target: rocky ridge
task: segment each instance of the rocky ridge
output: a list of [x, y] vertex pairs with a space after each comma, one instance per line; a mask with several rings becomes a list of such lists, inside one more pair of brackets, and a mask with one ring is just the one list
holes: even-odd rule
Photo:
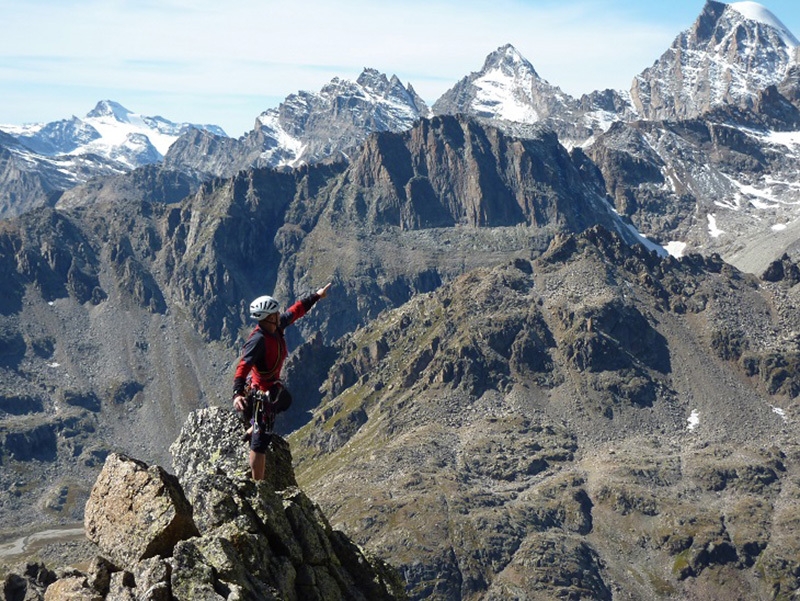
[[406, 598], [398, 576], [386, 563], [367, 555], [341, 533], [332, 529], [320, 511], [296, 485], [287, 443], [276, 436], [268, 456], [269, 480], [258, 484], [249, 479], [240, 423], [230, 410], [208, 409], [191, 414], [178, 440], [171, 447], [178, 469], [177, 478], [162, 469], [119, 454], [109, 455], [87, 502], [85, 524], [87, 536], [100, 550], [85, 572], [69, 567], [53, 571], [42, 565], [30, 564], [4, 578], [4, 597], [7, 601], [67, 599], [240, 599], [273, 601], [298, 599], [375, 601]]
[[256, 120], [253, 130], [237, 140], [222, 138], [210, 132], [196, 130], [175, 143], [165, 157], [165, 168], [181, 170], [188, 168], [213, 176], [230, 177], [244, 169], [293, 167], [327, 160], [346, 159], [349, 154], [353, 154], [371, 133], [383, 131], [399, 132], [410, 129], [419, 118], [430, 116], [430, 110], [410, 85], [405, 87], [395, 75], [390, 78], [374, 69], [365, 69], [355, 82], [336, 77], [317, 93], [303, 91], [290, 95], [276, 108], [265, 111]]
[[800, 124], [800, 107], [792, 104], [773, 87], [760, 94], [752, 111], [740, 111], [730, 107], [709, 112], [701, 118], [679, 121], [640, 121], [627, 124], [617, 123], [584, 150], [598, 168], [618, 212], [629, 217], [639, 230], [665, 246], [678, 242], [680, 248], [672, 248], [675, 255], [684, 252], [718, 253], [727, 261], [746, 271], [759, 273], [791, 247], [795, 240], [794, 215], [800, 192], [795, 183], [800, 147], [796, 132]]

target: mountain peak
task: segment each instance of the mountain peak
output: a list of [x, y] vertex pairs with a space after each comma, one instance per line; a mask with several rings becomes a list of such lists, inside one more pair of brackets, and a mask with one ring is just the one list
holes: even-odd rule
[[372, 87], [382, 89], [384, 89], [390, 85], [389, 80], [385, 74], [373, 68], [364, 68], [364, 69], [355, 82], [365, 87]]
[[569, 110], [576, 102], [557, 87], [550, 84], [538, 75], [530, 62], [521, 55], [513, 45], [507, 43], [488, 55], [480, 72], [473, 72], [445, 93], [433, 106], [433, 112], [438, 115], [463, 113], [483, 118], [530, 124], [542, 121], [552, 114]]
[[484, 72], [500, 67], [510, 67], [516, 71], [521, 69], [529, 72], [538, 77], [532, 64], [520, 54], [518, 50], [511, 44], [505, 44], [487, 56], [483, 68]]
[[94, 109], [85, 115], [88, 118], [112, 117], [118, 121], [126, 123], [129, 122], [129, 116], [133, 114], [133, 112], [116, 102], [109, 100], [103, 100], [98, 102]]

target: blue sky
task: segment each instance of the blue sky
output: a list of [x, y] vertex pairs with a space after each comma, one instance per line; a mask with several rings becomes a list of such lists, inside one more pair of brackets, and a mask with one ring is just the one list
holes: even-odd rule
[[[160, 115], [173, 121], [218, 124], [234, 137], [252, 129], [256, 116], [298, 90], [317, 91], [334, 77], [354, 80], [366, 66], [410, 84], [430, 104], [465, 75], [480, 69], [487, 54], [510, 42], [532, 63], [540, 76], [574, 96], [601, 88], [628, 89], [634, 76], [653, 63], [682, 31], [691, 26], [703, 8], [705, 0], [488, 0], [407, 0], [403, 2], [356, 0], [304, 0], [302, 4], [263, 0], [0, 0], [3, 34], [0, 38], [0, 123], [18, 125], [86, 115], [99, 100], [111, 99], [142, 115]], [[800, 3], [796, 0], [760, 1], [800, 39]]]

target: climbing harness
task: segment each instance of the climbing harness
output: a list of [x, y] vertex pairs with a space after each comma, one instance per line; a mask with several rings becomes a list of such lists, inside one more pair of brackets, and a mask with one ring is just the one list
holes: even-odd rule
[[280, 381], [276, 381], [267, 392], [247, 387], [245, 393], [248, 409], [242, 414], [244, 426], [249, 429], [243, 436], [242, 441], [249, 441], [256, 428], [259, 434], [272, 435], [274, 428], [275, 420], [277, 413], [287, 408], [291, 402], [291, 396]]

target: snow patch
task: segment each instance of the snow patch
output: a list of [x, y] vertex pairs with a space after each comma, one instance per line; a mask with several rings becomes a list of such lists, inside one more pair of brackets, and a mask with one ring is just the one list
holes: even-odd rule
[[664, 247], [669, 254], [670, 255], [676, 258], [681, 258], [688, 244], [678, 241], [669, 241]]
[[723, 230], [718, 229], [716, 222], [716, 216], [713, 214], [707, 214], [709, 234], [714, 238], [716, 238], [725, 233]]
[[124, 145], [132, 134], [140, 134], [149, 138], [150, 142], [162, 156], [166, 154], [170, 146], [177, 140], [178, 136], [164, 134], [151, 128], [142, 120], [140, 115], [130, 113], [127, 122], [118, 121], [112, 117], [94, 117], [86, 118], [85, 121], [97, 130], [101, 137], [76, 151], [77, 154], [85, 154], [87, 149], [91, 152], [96, 152], [104, 156], [108, 156], [113, 148]]
[[699, 412], [696, 410], [692, 410], [691, 414], [687, 420], [688, 423], [687, 430], [691, 431], [695, 429], [700, 423]]
[[787, 225], [783, 223], [779, 223], [781, 224], [775, 224], [771, 226], [771, 230], [775, 232], [778, 232], [783, 231], [787, 229]]
[[[636, 227], [624, 221], [620, 220], [620, 225], [627, 230], [638, 239], [640, 244], [642, 244], [648, 251], [655, 252], [659, 257], [664, 257], [668, 254], [665, 248], [658, 244], [652, 241], [645, 235], [638, 231]], [[617, 218], [620, 214], [613, 208], [610, 207], [606, 206]]]
[[795, 205], [800, 204], [800, 185], [796, 182], [778, 180], [772, 177], [765, 176], [758, 186], [741, 182], [730, 176], [725, 176], [728, 180], [738, 191], [734, 197], [736, 202], [732, 203], [716, 201], [717, 206], [737, 210], [741, 207], [742, 200], [746, 200], [750, 205], [757, 209], [771, 209], [781, 205]]
[[39, 132], [45, 125], [44, 123], [37, 123], [35, 124], [25, 124], [21, 125], [5, 124], [0, 124], [0, 130], [13, 136], [32, 136]]
[[763, 137], [769, 142], [786, 146], [793, 150], [797, 150], [797, 147], [800, 146], [800, 131], [781, 132], [777, 131], [768, 131]]
[[276, 140], [277, 145], [261, 153], [261, 157], [266, 160], [270, 159], [273, 153], [277, 150], [285, 151], [285, 157], [278, 162], [278, 166], [282, 166], [287, 165], [291, 167], [296, 167], [298, 161], [304, 152], [306, 145], [303, 141], [289, 134], [282, 126], [279, 119], [279, 113], [275, 110], [270, 110], [261, 114], [257, 119], [259, 126], [271, 137]]
[[485, 112], [497, 118], [515, 122], [532, 123], [540, 120], [538, 113], [528, 104], [515, 97], [513, 89], [525, 90], [528, 102], [531, 102], [530, 94], [533, 84], [533, 74], [526, 74], [521, 81], [512, 81], [499, 67], [488, 71], [474, 82], [477, 91], [474, 109], [479, 112]]
[[782, 408], [776, 407], [772, 407], [772, 412], [780, 416], [784, 421], [784, 422], [787, 421], [786, 413], [785, 412]]

